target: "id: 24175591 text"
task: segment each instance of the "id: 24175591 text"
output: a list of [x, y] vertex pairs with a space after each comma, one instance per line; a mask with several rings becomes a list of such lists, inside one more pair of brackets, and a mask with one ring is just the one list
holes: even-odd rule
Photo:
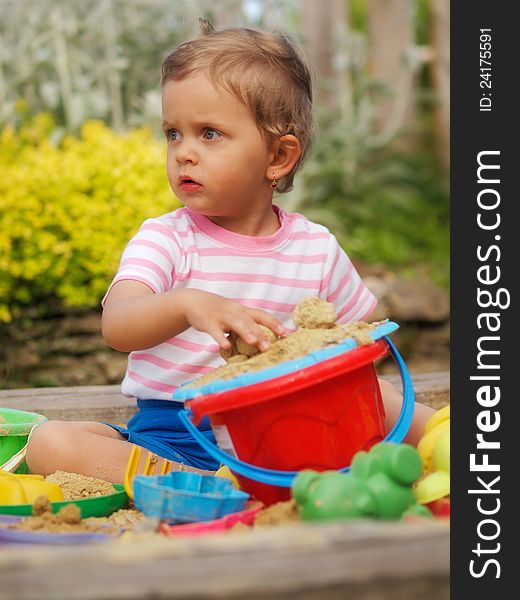
[[492, 37], [490, 28], [480, 28], [480, 92], [481, 90], [479, 108], [481, 112], [490, 112], [492, 108], [492, 64], [491, 60], [492, 56]]

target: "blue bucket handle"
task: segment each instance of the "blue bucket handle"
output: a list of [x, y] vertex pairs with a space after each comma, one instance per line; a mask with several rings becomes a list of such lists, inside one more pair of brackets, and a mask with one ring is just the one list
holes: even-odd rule
[[[204, 450], [221, 463], [226, 465], [233, 471], [243, 476], [269, 485], [281, 487], [291, 487], [292, 481], [297, 475], [299, 471], [283, 471], [264, 468], [239, 460], [221, 449], [201, 434], [191, 420], [191, 412], [188, 407], [178, 413], [181, 421], [189, 432]], [[394, 426], [383, 441], [401, 443], [405, 437], [411, 425], [414, 409], [415, 395], [410, 375], [404, 361], [393, 343], [388, 337], [383, 336], [389, 346], [391, 353], [399, 368], [403, 387], [403, 400], [400, 414]], [[350, 471], [350, 465], [338, 470], [344, 473]]]

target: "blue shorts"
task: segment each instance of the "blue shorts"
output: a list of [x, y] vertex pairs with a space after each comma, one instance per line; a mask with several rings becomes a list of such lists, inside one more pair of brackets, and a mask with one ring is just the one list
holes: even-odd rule
[[[218, 470], [220, 463], [203, 450], [182, 424], [177, 413], [185, 407], [181, 402], [162, 400], [137, 400], [138, 411], [129, 421], [126, 428], [107, 423], [105, 423], [119, 432], [130, 442], [147, 449], [164, 458], [190, 466], [208, 470]], [[201, 432], [206, 438], [215, 443], [215, 439], [208, 418], [204, 417], [198, 427]]]

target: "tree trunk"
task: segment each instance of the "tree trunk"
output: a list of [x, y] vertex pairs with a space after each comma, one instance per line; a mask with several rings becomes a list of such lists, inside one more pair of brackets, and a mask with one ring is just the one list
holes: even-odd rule
[[121, 87], [121, 80], [118, 63], [117, 51], [117, 26], [114, 17], [112, 0], [105, 0], [104, 7], [104, 22], [103, 31], [105, 48], [107, 85], [109, 93], [113, 128], [117, 131], [122, 131], [124, 127], [124, 122]]
[[383, 140], [389, 139], [404, 129], [409, 129], [417, 126], [415, 98], [415, 75], [412, 60], [415, 48], [413, 21], [413, 9], [409, 0], [369, 0], [368, 7], [369, 61], [369, 73], [372, 79], [384, 86], [384, 96], [377, 101], [374, 114], [375, 128]]
[[435, 132], [437, 151], [440, 164], [447, 170], [450, 164], [450, 0], [429, 0], [431, 15], [431, 45], [433, 50], [431, 64], [433, 85], [435, 90], [437, 102], [435, 109]]
[[59, 83], [65, 121], [68, 129], [71, 130], [78, 124], [74, 114], [72, 103], [72, 86], [66, 39], [64, 31], [63, 15], [59, 6], [56, 6], [52, 14], [52, 20], [54, 31], [54, 39], [53, 37], [55, 56], [55, 65]]
[[349, 111], [351, 105], [350, 86], [348, 67], [348, 3], [344, 0], [323, 0], [319, 2], [312, 0], [302, 0], [302, 25], [304, 40], [305, 52], [315, 73], [315, 95], [318, 102], [328, 109], [342, 113]]

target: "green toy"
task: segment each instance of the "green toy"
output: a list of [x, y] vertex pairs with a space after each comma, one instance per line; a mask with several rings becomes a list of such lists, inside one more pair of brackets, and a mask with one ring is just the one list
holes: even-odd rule
[[397, 444], [388, 442], [378, 444], [372, 447], [369, 452], [361, 451], [354, 456], [349, 473], [345, 474], [334, 471], [319, 472], [311, 470], [301, 471], [294, 480], [292, 487], [292, 494], [298, 506], [300, 515], [303, 520], [323, 520], [364, 518], [399, 519], [405, 514], [432, 516], [428, 509], [417, 504], [413, 493], [412, 486], [422, 473], [422, 461], [416, 449], [409, 444]]

